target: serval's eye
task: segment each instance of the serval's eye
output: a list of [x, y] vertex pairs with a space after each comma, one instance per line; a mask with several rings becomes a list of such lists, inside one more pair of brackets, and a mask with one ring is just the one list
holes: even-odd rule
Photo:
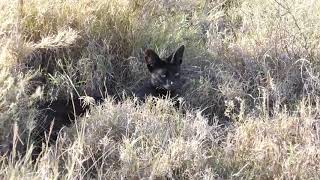
[[161, 78], [165, 78], [166, 76], [164, 73], [162, 76], [161, 74]]
[[180, 74], [181, 73], [175, 73], [175, 77], [178, 77]]

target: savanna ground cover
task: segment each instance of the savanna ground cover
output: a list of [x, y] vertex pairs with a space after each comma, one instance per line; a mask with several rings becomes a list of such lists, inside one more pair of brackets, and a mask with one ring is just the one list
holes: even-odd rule
[[[2, 152], [9, 149], [10, 153], [0, 153], [0, 179], [85, 179], [89, 178], [106, 179], [249, 179], [319, 179], [320, 158], [319, 105], [320, 1], [312, 0], [159, 0], [114, 0], [110, 1], [96, 0], [23, 0], [11, 1], [1, 0], [0, 5], [0, 143]], [[149, 76], [143, 60], [143, 49], [154, 48], [161, 56], [165, 56], [182, 43], [186, 46], [182, 69], [185, 82], [181, 88], [183, 105], [177, 109], [169, 99], [150, 100], [138, 105], [130, 93]], [[74, 124], [61, 130], [57, 141], [50, 146], [44, 142], [42, 152], [36, 160], [32, 160], [32, 135], [39, 112], [35, 105], [58, 99], [84, 98], [89, 105], [91, 96], [103, 95], [106, 99], [100, 106], [93, 105], [89, 114], [83, 117], [77, 117]], [[224, 116], [229, 117], [228, 123], [223, 122]]]

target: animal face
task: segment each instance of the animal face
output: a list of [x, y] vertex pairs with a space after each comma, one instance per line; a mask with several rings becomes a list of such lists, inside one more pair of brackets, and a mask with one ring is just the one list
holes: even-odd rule
[[179, 88], [181, 83], [180, 76], [180, 66], [182, 62], [182, 59], [184, 51], [184, 47], [183, 45], [180, 47], [173, 53], [168, 57], [164, 59], [159, 58], [159, 57], [153, 50], [149, 49], [148, 48], [145, 52], [145, 60], [147, 64], [147, 66], [151, 74], [151, 82], [153, 86], [157, 89], [159, 89], [169, 91], [174, 91], [178, 88]]

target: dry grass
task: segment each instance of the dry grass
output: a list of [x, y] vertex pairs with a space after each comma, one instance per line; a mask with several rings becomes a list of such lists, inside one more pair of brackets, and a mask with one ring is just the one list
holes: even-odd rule
[[[319, 91], [320, 87], [319, 68], [320, 5], [319, 1], [291, 0], [247, 0], [227, 1], [156, 0], [72, 1], [21, 0], [17, 1], [0, 1], [0, 179], [44, 179], [80, 179], [84, 178], [111, 179], [166, 179], [319, 179]], [[142, 59], [144, 48], [154, 48], [161, 56], [165, 56], [180, 44], [185, 44], [187, 48], [182, 67], [185, 83], [181, 90], [185, 109], [175, 109], [169, 100], [148, 101], [138, 106], [132, 99], [124, 98], [119, 102], [113, 101], [111, 97], [122, 97], [124, 93], [129, 94], [149, 75]], [[56, 144], [49, 147], [45, 144], [42, 153], [36, 161], [31, 160], [32, 145], [30, 135], [35, 125], [34, 119], [38, 112], [35, 107], [39, 102], [70, 98], [70, 94], [77, 97], [103, 95], [107, 100], [100, 106], [95, 106], [88, 117], [77, 118], [73, 126], [62, 131]], [[226, 114], [232, 121], [220, 127]], [[11, 156], [2, 153], [9, 149], [13, 150]]]

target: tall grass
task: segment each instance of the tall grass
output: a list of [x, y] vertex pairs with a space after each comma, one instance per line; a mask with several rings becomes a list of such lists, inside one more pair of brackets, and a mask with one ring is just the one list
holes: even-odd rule
[[[318, 124], [319, 102], [319, 49], [320, 3], [316, 1], [290, 0], [243, 0], [231, 1], [151, 0], [123, 0], [103, 1], [71, 0], [59, 1], [32, 0], [20, 1], [0, 1], [0, 178], [9, 179], [35, 178], [70, 179], [92, 178], [115, 179], [123, 178], [132, 179], [163, 179], [167, 178], [182, 179], [248, 179], [319, 179], [319, 138]], [[185, 85], [181, 87], [182, 109], [175, 109], [169, 100], [151, 100], [139, 105], [131, 98], [122, 98], [124, 94], [130, 95], [149, 75], [143, 60], [143, 51], [146, 47], [155, 49], [161, 56], [165, 56], [182, 43], [187, 45], [182, 68]], [[100, 106], [94, 106], [87, 117], [77, 117], [74, 126], [62, 130], [56, 144], [49, 146], [44, 142], [43, 151], [37, 160], [32, 161], [31, 154], [33, 146], [30, 135], [35, 126], [35, 118], [38, 114], [37, 105], [55, 99], [71, 99], [71, 95], [77, 98], [83, 96], [103, 96], [107, 100]], [[112, 97], [123, 100], [113, 102]]]

